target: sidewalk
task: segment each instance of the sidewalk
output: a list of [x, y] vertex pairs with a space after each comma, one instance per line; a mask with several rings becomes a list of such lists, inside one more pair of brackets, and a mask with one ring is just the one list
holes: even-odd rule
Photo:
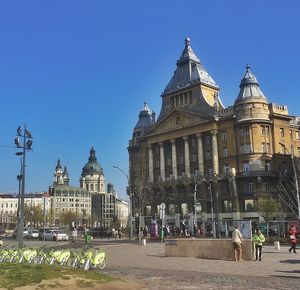
[[300, 262], [300, 254], [289, 254], [287, 246], [282, 246], [280, 250], [275, 250], [274, 246], [263, 246], [263, 261], [259, 262], [253, 261], [247, 261], [239, 262], [220, 260], [212, 260], [195, 258], [181, 257], [165, 257], [164, 250], [164, 244], [154, 243], [149, 243], [145, 246], [128, 243], [129, 244], [111, 245], [102, 246], [105, 250], [107, 254], [107, 269], [121, 268], [125, 267], [135, 269], [155, 269], [179, 271], [192, 271], [204, 273], [233, 275], [271, 277], [287, 277], [300, 278], [300, 272], [299, 268]]

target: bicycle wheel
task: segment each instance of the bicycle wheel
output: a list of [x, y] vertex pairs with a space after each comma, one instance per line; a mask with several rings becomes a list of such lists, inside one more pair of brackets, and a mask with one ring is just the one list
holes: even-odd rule
[[90, 261], [88, 258], [84, 264], [83, 269], [85, 270], [89, 270], [90, 266]]
[[105, 259], [103, 259], [103, 261], [96, 265], [97, 269], [102, 270], [105, 268], [106, 262], [105, 264]]

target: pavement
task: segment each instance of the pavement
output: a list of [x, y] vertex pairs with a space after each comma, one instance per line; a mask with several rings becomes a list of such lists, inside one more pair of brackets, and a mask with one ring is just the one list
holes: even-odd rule
[[[164, 244], [159, 242], [149, 242], [145, 245], [138, 245], [137, 241], [130, 241], [123, 239], [111, 240], [100, 240], [94, 239], [89, 246], [96, 248], [104, 249], [107, 257], [107, 262], [106, 267], [102, 272], [119, 278], [132, 280], [140, 282], [140, 286], [135, 289], [253, 289], [257, 290], [264, 289], [300, 289], [300, 249], [298, 254], [288, 253], [288, 245], [282, 246], [280, 250], [276, 250], [273, 246], [263, 246], [262, 262], [250, 261], [245, 261], [239, 262], [224, 260], [217, 260], [183, 257], [165, 257], [165, 251]], [[48, 246], [53, 244], [63, 247], [70, 247], [69, 242], [63, 242], [59, 243], [47, 242]], [[26, 241], [25, 245], [30, 246], [31, 243], [39, 243], [39, 241]], [[84, 247], [80, 241], [79, 247]]]
[[300, 289], [300, 254], [290, 254], [288, 251], [288, 246], [284, 246], [279, 250], [275, 250], [274, 246], [263, 246], [263, 258], [262, 262], [250, 261], [239, 262], [223, 260], [214, 260], [184, 257], [165, 257], [164, 244], [158, 243], [149, 243], [145, 246], [129, 243], [123, 243], [121, 244], [103, 244], [100, 248], [104, 248], [107, 254], [107, 266], [105, 270], [107, 274], [136, 279], [143, 282], [145, 289]]

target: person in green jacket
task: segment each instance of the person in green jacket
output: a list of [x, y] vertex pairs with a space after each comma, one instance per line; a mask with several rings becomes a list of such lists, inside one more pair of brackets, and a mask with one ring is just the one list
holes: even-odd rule
[[253, 236], [253, 240], [255, 243], [255, 253], [256, 261], [262, 261], [262, 246], [265, 241], [265, 237], [264, 236], [258, 228]]

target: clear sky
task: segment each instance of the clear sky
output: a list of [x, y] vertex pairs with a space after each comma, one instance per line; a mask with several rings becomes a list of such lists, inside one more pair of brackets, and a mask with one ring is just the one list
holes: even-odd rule
[[[232, 105], [239, 91], [239, 84], [248, 62], [260, 83], [262, 90], [270, 102], [287, 105], [291, 115], [300, 115], [299, 99], [300, 95], [299, 77], [300, 59], [300, 1], [263, 1], [259, 0], [245, 1], [236, 0], [202, 1], [165, 0], [141, 1], [56, 0], [40, 1], [0, 1], [0, 144], [13, 146], [17, 127], [26, 123], [34, 138], [33, 152], [27, 154], [27, 166], [26, 192], [47, 191], [53, 180], [54, 169], [59, 156], [63, 165], [67, 165], [70, 177], [70, 185], [78, 186], [82, 168], [88, 160], [90, 147], [94, 145], [98, 160], [104, 170], [106, 183], [111, 182], [120, 196], [125, 198], [126, 177], [112, 166], [115, 164], [127, 171], [128, 167], [127, 146], [144, 101], [148, 101], [149, 107], [159, 114], [161, 103], [160, 95], [176, 68], [176, 62], [184, 47], [184, 40], [188, 35], [191, 39], [191, 46], [209, 73], [221, 88], [220, 98], [225, 106]], [[21, 166], [15, 149], [0, 146], [0, 192], [18, 192], [18, 183], [16, 177]]]

